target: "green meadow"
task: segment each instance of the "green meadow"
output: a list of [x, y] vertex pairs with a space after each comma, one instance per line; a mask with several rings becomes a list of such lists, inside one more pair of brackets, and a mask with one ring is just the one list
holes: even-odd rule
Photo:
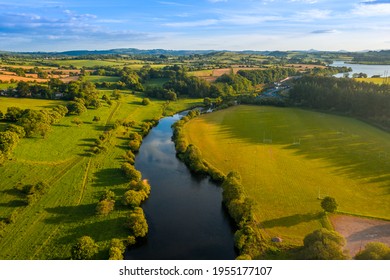
[[262, 106], [237, 106], [195, 118], [185, 125], [185, 132], [188, 142], [197, 145], [202, 152], [204, 159], [226, 174], [233, 169], [241, 174], [246, 194], [255, 201], [255, 214], [261, 228], [270, 236], [279, 236], [291, 244], [301, 244], [303, 237], [314, 230], [330, 224], [320, 216], [321, 209], [319, 197], [330, 196], [335, 197], [339, 205], [339, 211], [360, 215], [386, 219], [390, 219], [390, 134], [355, 119], [294, 108], [281, 108]]
[[0, 111], [1, 111], [5, 114], [7, 110], [8, 107], [18, 107], [22, 109], [34, 109], [36, 110], [49, 109], [58, 105], [65, 105], [66, 103], [65, 101], [53, 100], [36, 99], [26, 98], [18, 98], [4, 97], [0, 97]]
[[[58, 124], [52, 125], [52, 131], [44, 138], [25, 138], [20, 141], [11, 159], [1, 167], [0, 180], [0, 221], [5, 221], [12, 213], [15, 217], [15, 221], [0, 229], [0, 259], [70, 259], [70, 250], [76, 239], [84, 235], [90, 235], [99, 245], [99, 259], [107, 259], [109, 243], [112, 238], [125, 238], [130, 234], [124, 225], [129, 209], [121, 204], [121, 197], [127, 189], [128, 181], [122, 174], [120, 166], [123, 161], [122, 157], [128, 149], [128, 131], [123, 127], [118, 128], [114, 136], [110, 139], [106, 152], [92, 156], [89, 152], [98, 136], [118, 120], [134, 120], [136, 125], [129, 130], [138, 131], [141, 122], [186, 109], [201, 103], [201, 99], [185, 99], [170, 103], [154, 100], [147, 106], [141, 105], [142, 97], [123, 91], [123, 98], [114, 101], [110, 107], [106, 104], [97, 110], [90, 110], [77, 117], [84, 122], [78, 126], [72, 122], [75, 116], [67, 116]], [[42, 180], [50, 186], [50, 190], [32, 205], [26, 205], [22, 194], [13, 187], [17, 184], [34, 184]], [[95, 211], [96, 204], [105, 190], [112, 190], [116, 196], [115, 210], [107, 216], [96, 216]], [[54, 101], [42, 101], [38, 103], [29, 99], [18, 99], [19, 103], [39, 109], [42, 105], [47, 107], [59, 104]], [[7, 106], [18, 106], [14, 99], [1, 98], [2, 112]], [[93, 122], [94, 116], [99, 116], [101, 121]], [[112, 91], [101, 91], [109, 96]], [[0, 122], [0, 130], [5, 125]]]
[[120, 79], [120, 77], [114, 76], [104, 76], [90, 75], [85, 77], [86, 80], [94, 83], [109, 82], [118, 82]]

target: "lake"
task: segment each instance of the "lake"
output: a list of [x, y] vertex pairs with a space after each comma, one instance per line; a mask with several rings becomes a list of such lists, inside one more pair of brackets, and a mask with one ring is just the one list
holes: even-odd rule
[[[352, 68], [352, 72], [349, 72], [349, 75], [351, 78], [354, 73], [364, 73], [368, 75], [368, 77], [372, 77], [374, 75], [379, 75], [383, 78], [387, 70], [387, 76], [389, 76], [390, 74], [390, 65], [377, 65], [357, 64], [353, 64], [342, 61], [334, 61], [333, 63], [328, 66], [338, 67], [342, 67], [343, 66]], [[345, 73], [340, 73], [335, 75], [335, 77], [343, 77]]]

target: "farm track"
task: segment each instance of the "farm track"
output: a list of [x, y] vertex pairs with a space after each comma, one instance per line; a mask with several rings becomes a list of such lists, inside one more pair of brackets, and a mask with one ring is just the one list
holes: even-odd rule
[[106, 122], [105, 125], [106, 126], [110, 123], [114, 115], [117, 111], [119, 108], [121, 104], [122, 103], [118, 101], [114, 109], [113, 109], [108, 117]]
[[75, 157], [72, 161], [71, 159], [58, 174], [53, 177], [48, 181], [49, 185], [53, 185], [54, 184], [62, 178], [68, 172], [72, 169], [79, 160], [81, 160], [82, 157], [78, 156], [79, 157]]
[[87, 184], [88, 180], [88, 176], [91, 164], [92, 158], [90, 158], [87, 164], [85, 172], [83, 178], [81, 188], [80, 196], [78, 200], [77, 205], [81, 205], [80, 204], [83, 198]]

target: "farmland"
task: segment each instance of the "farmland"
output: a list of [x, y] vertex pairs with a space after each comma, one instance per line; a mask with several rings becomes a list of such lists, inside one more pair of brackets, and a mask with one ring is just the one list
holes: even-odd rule
[[320, 217], [321, 208], [318, 197], [328, 195], [337, 198], [340, 211], [365, 216], [390, 219], [389, 197], [390, 165], [390, 134], [353, 119], [298, 109], [269, 107], [237, 106], [229, 109], [205, 115], [190, 121], [185, 127], [185, 132], [188, 142], [198, 146], [202, 152], [204, 159], [225, 173], [236, 169], [241, 175], [246, 194], [256, 202], [255, 214], [262, 227], [269, 236], [281, 236], [287, 243], [301, 244], [303, 237], [310, 232], [324, 226], [329, 226], [328, 222]]
[[[128, 214], [128, 208], [121, 205], [120, 199], [127, 189], [128, 182], [119, 168], [123, 161], [122, 157], [127, 147], [126, 129], [122, 126], [111, 139], [106, 152], [92, 156], [89, 151], [100, 134], [114, 124], [116, 120], [131, 120], [135, 122], [133, 130], [137, 131], [142, 121], [161, 117], [163, 113], [168, 114], [199, 104], [199, 99], [183, 99], [176, 102], [154, 101], [146, 107], [141, 104], [142, 96], [131, 95], [126, 91], [121, 91], [123, 98], [113, 101], [111, 106], [105, 105], [97, 110], [89, 110], [79, 117], [83, 124], [77, 125], [71, 121], [76, 117], [70, 116], [63, 118], [60, 123], [53, 125], [51, 131], [46, 138], [25, 138], [20, 141], [13, 155], [1, 169], [0, 180], [0, 212], [2, 221], [12, 214], [16, 219], [1, 230], [0, 245], [0, 259], [70, 259], [70, 249], [76, 239], [84, 235], [89, 235], [99, 244], [100, 250], [97, 258], [108, 259], [108, 246], [112, 238], [125, 238], [130, 234], [123, 225]], [[25, 205], [23, 195], [13, 188], [17, 183], [34, 184], [42, 180], [50, 186], [50, 190], [32, 205]], [[41, 109], [64, 103], [61, 101], [5, 98], [1, 98], [2, 112], [9, 106]], [[114, 192], [116, 201], [115, 210], [107, 216], [96, 216], [95, 211], [96, 205], [103, 192], [108, 189]], [[94, 115], [100, 117], [100, 121], [93, 122]], [[112, 91], [101, 91], [100, 94], [108, 94]], [[1, 122], [0, 130], [5, 125]]]

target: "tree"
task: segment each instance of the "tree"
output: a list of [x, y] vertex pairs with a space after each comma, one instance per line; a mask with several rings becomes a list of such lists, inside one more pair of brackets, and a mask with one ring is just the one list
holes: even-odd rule
[[302, 252], [304, 259], [317, 260], [341, 260], [349, 258], [343, 251], [343, 247], [345, 246], [345, 239], [341, 235], [334, 231], [332, 231], [322, 228], [311, 233], [307, 235], [304, 239], [304, 246]]
[[379, 242], [370, 242], [365, 245], [365, 249], [357, 254], [354, 259], [361, 260], [390, 260], [390, 247], [383, 243]]
[[321, 201], [321, 206], [324, 210], [325, 211], [330, 213], [334, 213], [337, 209], [338, 205], [335, 199], [335, 198], [327, 196]]
[[96, 207], [96, 213], [99, 215], [107, 215], [113, 211], [114, 210], [115, 200], [108, 199], [104, 199], [100, 201], [99, 201]]
[[127, 221], [126, 225], [132, 232], [134, 237], [145, 237], [148, 231], [148, 225], [143, 212], [142, 208], [138, 207], [135, 207], [131, 212]]
[[92, 259], [94, 255], [98, 252], [98, 246], [90, 236], [83, 236], [77, 240], [76, 244], [72, 247], [71, 251], [71, 255], [72, 259], [81, 260], [83, 260]]
[[123, 260], [123, 253], [125, 252], [126, 246], [125, 248], [124, 242], [118, 239], [112, 239], [111, 241], [109, 253], [109, 260]]
[[84, 123], [83, 122], [79, 117], [78, 119], [77, 117], [73, 119], [72, 122], [73, 123], [77, 125], [78, 126], [79, 126]]
[[146, 106], [150, 104], [151, 102], [149, 98], [143, 98], [142, 103], [142, 105]]
[[68, 114], [71, 114], [80, 115], [88, 110], [82, 102], [70, 101], [67, 106], [68, 112]]
[[141, 179], [141, 173], [137, 170], [136, 170], [134, 166], [128, 163], [123, 163], [121, 167], [122, 170], [126, 177], [130, 179], [131, 180], [140, 181]]
[[131, 206], [132, 207], [136, 207], [140, 205], [147, 197], [147, 195], [142, 191], [128, 190], [124, 195], [122, 199], [122, 203], [125, 205]]
[[4, 156], [10, 156], [17, 145], [19, 141], [19, 137], [18, 136], [15, 132], [10, 131], [6, 131], [4, 132], [0, 132], [0, 150]]
[[101, 120], [102, 119], [98, 116], [94, 116], [93, 119], [94, 122], [97, 122]]
[[26, 133], [23, 127], [13, 124], [11, 124], [7, 126], [6, 131], [10, 131], [16, 133], [20, 139], [24, 137], [25, 137]]
[[31, 137], [35, 135], [39, 135], [43, 137], [45, 137], [48, 132], [49, 132], [51, 128], [50, 124], [51, 122], [49, 114], [48, 115], [45, 111], [27, 110], [26, 110], [24, 114], [19, 118], [18, 125], [22, 126], [24, 129], [26, 133], [26, 137]]
[[4, 117], [5, 120], [11, 122], [17, 122], [22, 115], [23, 115], [25, 110], [22, 109], [17, 107], [9, 107], [8, 106], [7, 111]]

